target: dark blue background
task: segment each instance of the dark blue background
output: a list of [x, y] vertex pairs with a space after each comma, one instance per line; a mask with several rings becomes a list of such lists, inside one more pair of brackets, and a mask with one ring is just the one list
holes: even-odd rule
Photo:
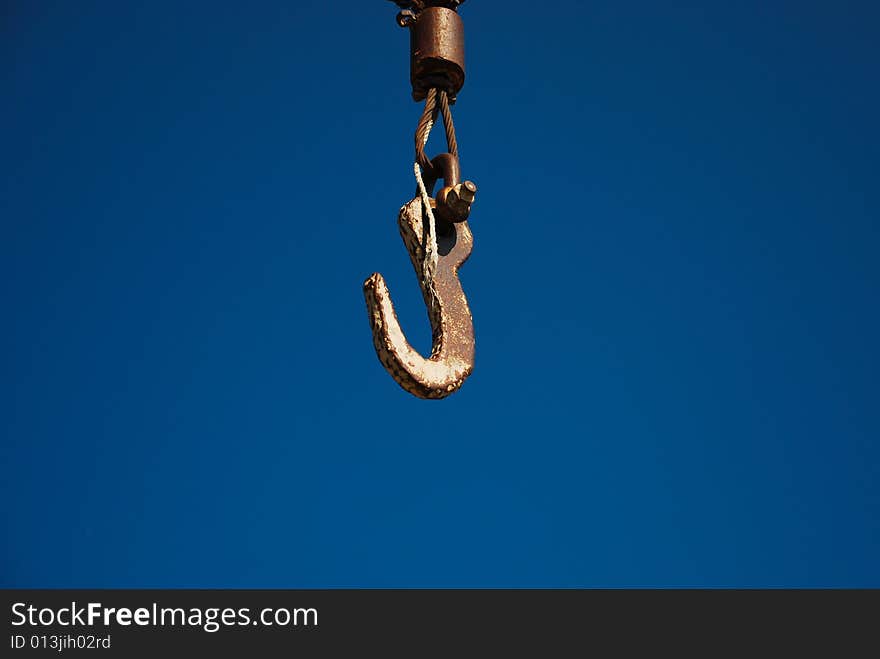
[[481, 187], [471, 221], [477, 247], [461, 274], [477, 329], [477, 368], [461, 392], [442, 402], [414, 400], [389, 379], [374, 355], [360, 285], [374, 269], [385, 273], [408, 335], [420, 350], [430, 349], [430, 333], [418, 287], [396, 228], [396, 211], [412, 195], [412, 132], [420, 109], [408, 96], [408, 41], [390, 2], [44, 2], [3, 2], [0, 23], [2, 366], [2, 586], [324, 587], [347, 586], [880, 586], [880, 495], [878, 191], [880, 15], [875, 2], [557, 2], [466, 2], [468, 82], [455, 108], [464, 173]]

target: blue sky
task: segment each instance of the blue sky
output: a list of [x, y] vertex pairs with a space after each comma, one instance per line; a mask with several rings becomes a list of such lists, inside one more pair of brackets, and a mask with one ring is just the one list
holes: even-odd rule
[[[0, 267], [5, 313], [2, 358], [2, 585], [75, 587], [600, 586], [880, 586], [880, 420], [878, 416], [878, 287], [878, 8], [870, 2], [617, 3], [466, 2], [461, 9], [467, 32], [467, 82], [454, 109], [464, 175], [480, 187], [470, 221], [476, 248], [460, 274], [475, 317], [476, 370], [461, 391], [443, 402], [415, 400], [392, 383], [374, 354], [360, 285], [375, 270], [386, 276], [407, 336], [427, 353], [431, 329], [396, 223], [397, 209], [412, 196], [412, 133], [421, 108], [409, 98], [407, 34], [395, 25], [390, 2], [5, 2], [0, 13], [0, 222]], [[444, 147], [438, 132], [428, 153]]]

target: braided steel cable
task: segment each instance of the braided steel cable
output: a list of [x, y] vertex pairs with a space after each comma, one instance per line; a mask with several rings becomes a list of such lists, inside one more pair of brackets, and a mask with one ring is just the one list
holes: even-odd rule
[[458, 160], [458, 147], [455, 129], [447, 92], [433, 88], [428, 91], [423, 112], [418, 122], [415, 134], [415, 148], [416, 162], [427, 172], [434, 170], [430, 159], [425, 153], [424, 149], [431, 131], [436, 121], [438, 114], [442, 113], [448, 152]]

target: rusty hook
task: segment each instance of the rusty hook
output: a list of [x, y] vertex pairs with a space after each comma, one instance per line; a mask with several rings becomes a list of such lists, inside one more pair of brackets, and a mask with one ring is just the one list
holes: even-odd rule
[[[458, 270], [472, 253], [473, 237], [466, 221], [444, 222], [437, 226], [438, 259], [433, 282], [426, 281], [423, 272], [428, 216], [421, 199], [418, 195], [401, 208], [398, 219], [399, 230], [419, 280], [432, 328], [432, 355], [426, 359], [413, 348], [406, 339], [393, 306], [387, 286], [381, 274], [375, 273], [364, 282], [364, 293], [376, 351], [381, 363], [403, 389], [421, 398], [434, 399], [444, 398], [458, 389], [473, 370], [475, 345], [472, 316], [458, 276]], [[432, 160], [435, 172], [443, 168], [446, 187], [453, 183], [453, 170], [445, 169], [447, 153]], [[433, 174], [428, 189], [430, 195], [436, 178]]]

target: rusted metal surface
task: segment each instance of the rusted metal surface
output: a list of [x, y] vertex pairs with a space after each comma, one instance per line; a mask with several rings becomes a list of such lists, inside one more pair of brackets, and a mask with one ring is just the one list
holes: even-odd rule
[[443, 223], [455, 223], [467, 221], [477, 189], [476, 185], [470, 181], [460, 182], [460, 168], [458, 158], [451, 153], [444, 153], [435, 157], [431, 162], [431, 168], [425, 172], [425, 186], [431, 195], [437, 180], [442, 177], [445, 183], [434, 198], [432, 206], [436, 212], [439, 227]]
[[426, 99], [427, 91], [434, 88], [446, 91], [452, 102], [463, 86], [465, 78], [464, 39], [464, 27], [462, 19], [453, 9], [437, 6], [424, 8], [416, 14], [413, 21], [409, 24], [411, 39], [411, 81], [414, 101]]
[[[443, 398], [458, 390], [473, 370], [475, 346], [472, 316], [458, 276], [459, 269], [472, 252], [473, 238], [467, 222], [477, 188], [471, 181], [461, 181], [457, 142], [450, 106], [464, 82], [464, 56], [463, 23], [454, 10], [465, 0], [392, 0], [403, 10], [397, 15], [398, 24], [411, 29], [411, 79], [414, 100], [425, 100], [425, 107], [415, 133], [415, 173], [419, 188], [414, 199], [400, 209], [398, 227], [419, 281], [432, 329], [432, 349], [429, 357], [422, 356], [410, 345], [401, 327], [385, 281], [381, 274], [375, 273], [365, 280], [363, 288], [375, 349], [381, 363], [403, 389], [421, 398], [432, 399]], [[425, 153], [425, 144], [441, 112], [449, 151], [430, 159]], [[442, 177], [443, 185], [435, 197], [430, 198], [437, 183]]]
[[419, 10], [427, 6], [439, 6], [454, 9], [463, 4], [465, 0], [390, 0], [403, 9], [414, 9]]
[[424, 246], [428, 218], [421, 199], [417, 196], [400, 210], [398, 221], [401, 236], [406, 246], [421, 287], [432, 329], [432, 353], [427, 359], [417, 352], [406, 339], [391, 300], [387, 285], [381, 274], [375, 273], [364, 282], [364, 293], [376, 351], [381, 363], [403, 389], [421, 398], [441, 399], [458, 390], [473, 370], [475, 346], [472, 316], [458, 276], [458, 270], [471, 254], [474, 241], [467, 222], [446, 225], [442, 232], [438, 225], [437, 239], [439, 256], [433, 282], [427, 282], [423, 276]]
[[390, 0], [403, 10], [412, 14], [416, 14], [426, 7], [443, 7], [455, 10], [459, 6], [466, 0]]
[[463, 222], [468, 219], [477, 188], [473, 182], [467, 181], [452, 186], [445, 186], [438, 193], [435, 199], [438, 218], [454, 223]]

